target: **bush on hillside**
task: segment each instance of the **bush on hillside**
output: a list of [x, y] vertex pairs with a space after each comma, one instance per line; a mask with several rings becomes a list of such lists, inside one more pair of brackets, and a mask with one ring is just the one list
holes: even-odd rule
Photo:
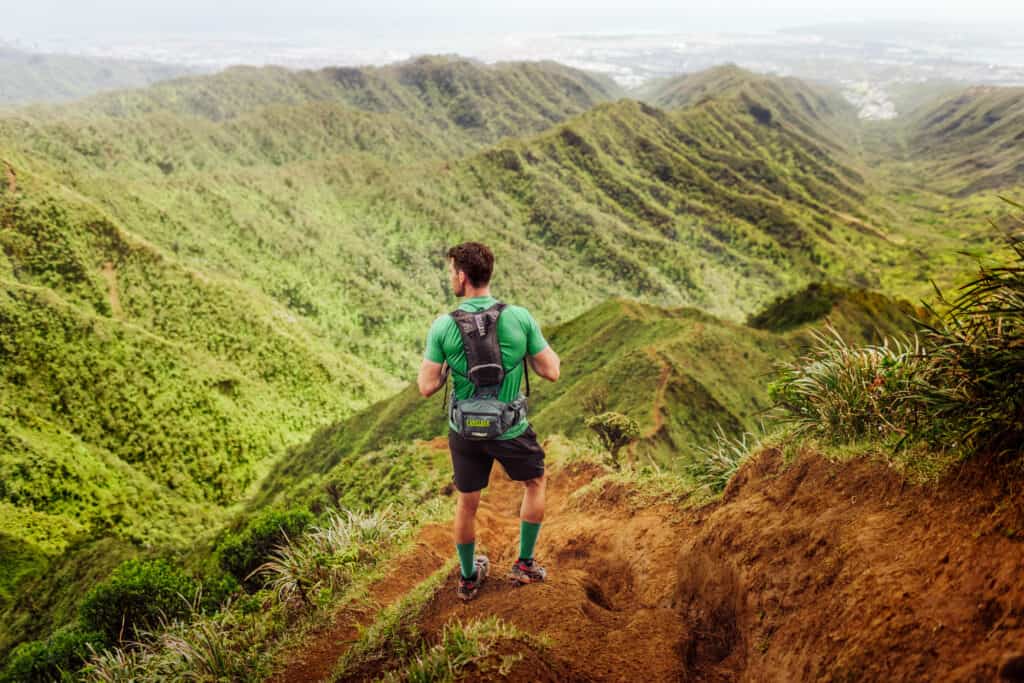
[[350, 511], [329, 512], [323, 526], [313, 526], [308, 533], [294, 539], [286, 536], [284, 542], [272, 549], [268, 561], [259, 566], [255, 571], [277, 595], [282, 603], [296, 602], [303, 607], [312, 607], [319, 593], [324, 592], [327, 596], [348, 584], [359, 569], [365, 569], [405, 531], [406, 525], [395, 521], [389, 509], [370, 513], [362, 513]]
[[21, 644], [10, 653], [7, 664], [0, 673], [0, 683], [25, 683], [48, 682], [68, 678], [81, 668], [90, 654], [90, 647], [100, 647], [104, 640], [103, 633], [85, 630], [81, 624], [72, 624], [56, 631], [44, 640], [33, 641]]
[[185, 617], [192, 611], [192, 603], [198, 591], [198, 584], [181, 570], [164, 560], [146, 560], [130, 559], [121, 564], [107, 580], [97, 585], [87, 594], [80, 607], [80, 616], [87, 629], [101, 633], [109, 644], [140, 637], [141, 632], [154, 629], [161, 621]]
[[610, 464], [618, 470], [621, 466], [619, 455], [621, 449], [637, 438], [640, 433], [639, 425], [633, 418], [616, 412], [606, 412], [589, 418], [585, 422], [587, 427], [594, 431], [609, 455]]
[[249, 590], [254, 590], [260, 587], [259, 580], [249, 577], [270, 555], [274, 548], [284, 543], [287, 538], [295, 538], [302, 534], [313, 520], [313, 515], [303, 507], [284, 511], [271, 509], [263, 511], [250, 519], [240, 531], [227, 534], [219, 544], [217, 550], [220, 567], [232, 575]]

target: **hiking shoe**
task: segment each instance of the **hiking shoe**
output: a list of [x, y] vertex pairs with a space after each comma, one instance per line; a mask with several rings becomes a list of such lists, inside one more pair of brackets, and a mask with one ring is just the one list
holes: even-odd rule
[[458, 597], [464, 601], [468, 601], [474, 598], [477, 594], [487, 575], [489, 567], [489, 559], [485, 556], [481, 555], [475, 557], [474, 563], [476, 570], [474, 576], [468, 579], [460, 576], [457, 592]]
[[514, 564], [509, 575], [512, 580], [521, 584], [525, 584], [544, 581], [546, 577], [546, 570], [532, 559], [527, 560], [520, 558]]

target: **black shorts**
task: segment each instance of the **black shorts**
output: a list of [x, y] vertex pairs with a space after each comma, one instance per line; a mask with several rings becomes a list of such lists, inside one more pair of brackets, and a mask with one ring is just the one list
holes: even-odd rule
[[449, 445], [454, 471], [455, 487], [461, 492], [468, 493], [480, 490], [487, 486], [493, 462], [496, 458], [512, 480], [523, 481], [540, 477], [545, 473], [544, 460], [545, 454], [537, 439], [532, 427], [528, 427], [524, 433], [512, 439], [473, 440], [464, 438], [453, 431], [449, 430]]

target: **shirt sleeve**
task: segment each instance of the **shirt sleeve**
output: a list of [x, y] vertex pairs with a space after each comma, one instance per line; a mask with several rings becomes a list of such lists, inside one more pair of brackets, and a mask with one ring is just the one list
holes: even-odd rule
[[547, 348], [548, 344], [542, 333], [539, 325], [530, 313], [524, 309], [526, 316], [527, 329], [526, 331], [527, 351], [528, 355], [535, 355]]
[[445, 316], [440, 316], [433, 322], [427, 335], [424, 353], [424, 359], [438, 363], [444, 362], [445, 358], [442, 344], [444, 321]]

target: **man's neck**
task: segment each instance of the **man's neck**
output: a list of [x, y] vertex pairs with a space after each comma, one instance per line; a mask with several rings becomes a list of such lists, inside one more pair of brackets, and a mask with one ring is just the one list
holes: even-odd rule
[[480, 288], [474, 288], [468, 285], [465, 288], [464, 298], [468, 299], [471, 298], [492, 296], [488, 286]]

